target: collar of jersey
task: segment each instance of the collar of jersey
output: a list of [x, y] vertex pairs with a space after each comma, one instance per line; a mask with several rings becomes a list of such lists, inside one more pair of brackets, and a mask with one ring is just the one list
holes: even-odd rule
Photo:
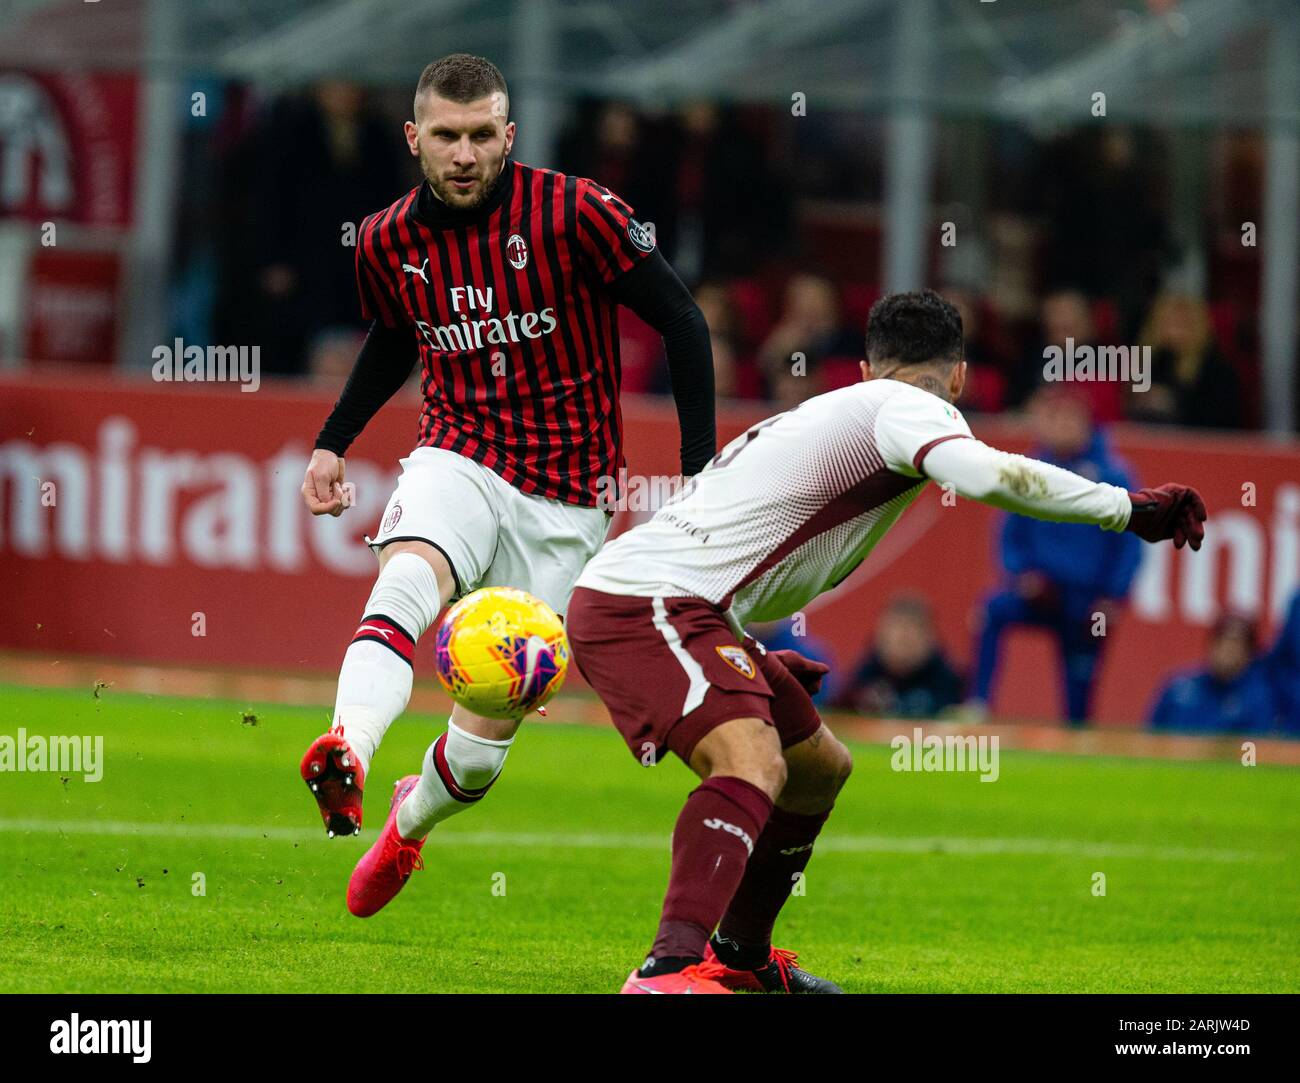
[[433, 229], [445, 229], [475, 224], [487, 218], [509, 196], [517, 166], [513, 160], [507, 159], [506, 164], [484, 203], [470, 211], [450, 208], [435, 196], [427, 179], [421, 184], [413, 214], [419, 222]]

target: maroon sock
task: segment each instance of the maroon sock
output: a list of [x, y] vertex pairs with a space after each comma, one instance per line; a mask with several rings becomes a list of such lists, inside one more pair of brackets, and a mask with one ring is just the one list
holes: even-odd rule
[[670, 879], [657, 936], [650, 957], [702, 958], [707, 941], [743, 876], [747, 861], [772, 811], [772, 802], [762, 790], [737, 777], [712, 777], [691, 792], [674, 828]]
[[777, 807], [773, 811], [748, 863], [740, 883], [719, 925], [718, 938], [735, 942], [739, 949], [753, 949], [765, 958], [775, 921], [795, 882], [795, 874], [802, 873], [811, 858], [813, 845], [830, 811], [812, 815], [797, 814]]

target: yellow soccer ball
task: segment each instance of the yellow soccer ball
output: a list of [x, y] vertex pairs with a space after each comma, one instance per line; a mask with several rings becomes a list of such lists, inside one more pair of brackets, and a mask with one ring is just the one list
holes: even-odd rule
[[438, 679], [455, 701], [481, 716], [506, 719], [520, 718], [549, 700], [563, 684], [569, 662], [569, 647], [561, 620], [546, 603], [522, 590], [490, 586], [468, 594], [448, 610], [435, 635], [435, 654]]

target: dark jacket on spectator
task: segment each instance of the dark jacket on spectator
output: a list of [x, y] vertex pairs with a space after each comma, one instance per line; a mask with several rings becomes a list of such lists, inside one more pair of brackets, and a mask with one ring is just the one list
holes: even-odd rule
[[916, 671], [902, 678], [887, 671], [877, 654], [873, 652], [861, 665], [853, 676], [853, 684], [839, 698], [840, 705], [864, 714], [913, 718], [931, 718], [946, 708], [960, 702], [963, 694], [963, 681], [937, 649]]
[[1151, 417], [1141, 410], [1141, 393], [1132, 396], [1130, 414], [1135, 420], [1164, 421], [1181, 425], [1199, 427], [1236, 428], [1243, 424], [1240, 388], [1236, 372], [1213, 345], [1208, 345], [1194, 379], [1185, 385], [1176, 380], [1177, 357], [1168, 349], [1158, 348], [1152, 351], [1151, 374], [1152, 383], [1167, 386], [1175, 399], [1174, 415], [1170, 417]]
[[1254, 663], [1232, 681], [1220, 681], [1206, 670], [1198, 670], [1175, 676], [1166, 684], [1150, 714], [1150, 727], [1157, 730], [1192, 732], [1265, 733], [1275, 729], [1276, 707], [1275, 697], [1264, 664]]

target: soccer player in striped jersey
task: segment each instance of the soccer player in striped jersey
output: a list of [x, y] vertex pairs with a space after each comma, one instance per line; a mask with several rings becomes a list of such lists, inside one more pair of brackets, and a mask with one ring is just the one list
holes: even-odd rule
[[650, 519], [607, 545], [584, 569], [570, 604], [568, 630], [576, 664], [606, 704], [633, 754], [644, 764], [673, 751], [704, 779], [686, 801], [675, 827], [669, 884], [656, 939], [644, 964], [628, 976], [624, 993], [721, 993], [735, 988], [798, 993], [839, 992], [837, 986], [796, 966], [794, 953], [772, 949], [771, 935], [777, 915], [803, 870], [850, 768], [850, 754], [822, 723], [810, 699], [827, 668], [791, 652], [771, 652], [744, 635], [744, 624], [787, 618], [849, 576], [932, 480], [968, 498], [1036, 518], [1083, 523], [1200, 549], [1206, 508], [1195, 490], [1175, 483], [1131, 493], [1019, 455], [1004, 453], [976, 440], [955, 405], [966, 378], [960, 315], [935, 293], [887, 296], [874, 306], [867, 325], [864, 382], [819, 396], [751, 428], [731, 443]]
[[[421, 184], [361, 224], [355, 264], [363, 314], [373, 322], [352, 374], [316, 442], [302, 490], [311, 513], [338, 515], [344, 510], [344, 453], [370, 419], [421, 363], [423, 402], [417, 440], [372, 540], [381, 569], [341, 668], [332, 728], [311, 744], [300, 765], [331, 835], [361, 830], [363, 785], [376, 747], [411, 696], [414, 645], [451, 600], [482, 586], [525, 588], [564, 615], [575, 577], [606, 536], [610, 484], [622, 467], [617, 307], [625, 304], [662, 334], [681, 427], [681, 471], [688, 476], [702, 468], [715, 451], [713, 371], [708, 329], [693, 299], [658, 251], [653, 233], [621, 199], [592, 180], [523, 165], [509, 157], [515, 132], [503, 75], [486, 59], [456, 53], [428, 65], [419, 80], [405, 138], [425, 177]], [[379, 841], [361, 858], [348, 884], [347, 905], [356, 916], [370, 916], [387, 903], [422, 864], [421, 846], [435, 824], [483, 799], [501, 770], [519, 722], [479, 717], [457, 705], [447, 729], [429, 748], [421, 773], [399, 779]]]

